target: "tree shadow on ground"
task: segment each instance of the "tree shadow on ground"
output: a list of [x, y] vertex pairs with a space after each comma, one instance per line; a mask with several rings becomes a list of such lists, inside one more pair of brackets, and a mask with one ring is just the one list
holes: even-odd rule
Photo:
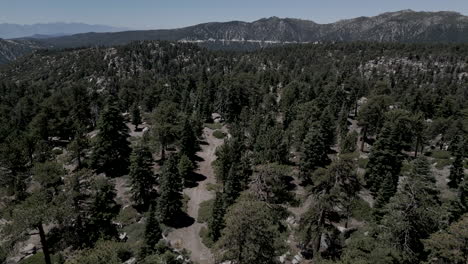
[[201, 162], [205, 161], [203, 158], [197, 155], [195, 155], [194, 160], [196, 162]]
[[210, 144], [204, 140], [199, 140], [198, 143], [200, 145], [205, 145], [205, 146]]
[[178, 229], [188, 227], [194, 224], [195, 223], [195, 219], [191, 217], [186, 213], [181, 211], [174, 218], [168, 225], [169, 226]]
[[201, 182], [207, 179], [207, 177], [201, 174], [194, 172], [192, 172], [189, 177], [190, 180], [186, 181], [184, 185], [185, 188], [193, 188], [198, 186], [199, 184], [199, 182]]
[[285, 188], [286, 190], [291, 191], [295, 190], [297, 186], [296, 185], [294, 182], [294, 178], [290, 176], [283, 176], [282, 180], [285, 186]]

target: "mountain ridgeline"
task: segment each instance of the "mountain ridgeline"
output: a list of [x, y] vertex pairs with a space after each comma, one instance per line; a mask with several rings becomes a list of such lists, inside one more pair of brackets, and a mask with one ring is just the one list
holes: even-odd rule
[[114, 32], [126, 30], [125, 28], [119, 28], [110, 26], [102, 25], [92, 25], [81, 23], [65, 23], [61, 22], [59, 23], [51, 23], [41, 24], [25, 25], [5, 23], [0, 23], [0, 38], [10, 39], [15, 38], [31, 37], [36, 38], [42, 38], [62, 36], [90, 32]]
[[[261, 19], [250, 23], [246, 22], [236, 21], [221, 23], [208, 23], [176, 29], [130, 31], [103, 33], [85, 33], [66, 36], [36, 39], [33, 46], [28, 49], [24, 49], [24, 54], [39, 48], [70, 48], [96, 46], [105, 46], [124, 45], [133, 41], [148, 40], [161, 40], [183, 42], [191, 42], [210, 49], [239, 50], [253, 50], [265, 47], [295, 43], [334, 42], [348, 42], [357, 41], [380, 42], [431, 43], [461, 43], [468, 42], [468, 17], [456, 12], [417, 12], [409, 10], [385, 13], [372, 17], [362, 17], [344, 20], [328, 24], [319, 24], [312, 21], [298, 19], [273, 17]], [[17, 56], [4, 56], [0, 50], [0, 62], [9, 61]]]
[[72, 47], [94, 45], [106, 45], [125, 44], [130, 41], [137, 40], [162, 40], [196, 42], [213, 42], [218, 41], [222, 43], [235, 42], [247, 42], [282, 43], [338, 41], [367, 41], [390, 42], [468, 42], [468, 17], [455, 12], [416, 12], [408, 10], [386, 13], [373, 17], [361, 17], [347, 20], [343, 20], [329, 24], [318, 24], [312, 21], [288, 18], [283, 19], [274, 17], [257, 20], [251, 23], [238, 21], [222, 23], [207, 23], [179, 29], [169, 30], [132, 31], [112, 33], [91, 33], [50, 39], [47, 42], [58, 47]]

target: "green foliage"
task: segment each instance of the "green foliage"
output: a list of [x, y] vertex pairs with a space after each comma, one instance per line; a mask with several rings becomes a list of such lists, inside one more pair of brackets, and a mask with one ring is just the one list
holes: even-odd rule
[[276, 256], [281, 255], [283, 247], [283, 242], [279, 239], [280, 235], [277, 224], [274, 219], [274, 212], [263, 202], [257, 201], [249, 197], [245, 197], [229, 208], [225, 218], [225, 223], [226, 227], [223, 229], [221, 237], [215, 246], [217, 254], [218, 261], [226, 260], [230, 260], [240, 264], [261, 263], [267, 264], [274, 263]]
[[409, 179], [404, 182], [401, 189], [390, 201], [385, 207], [386, 215], [382, 217], [381, 225], [384, 230], [381, 235], [392, 245], [396, 245], [396, 249], [400, 251], [404, 262], [413, 264], [424, 257], [422, 239], [428, 238], [430, 234], [440, 229], [441, 221], [442, 218], [440, 204], [438, 197], [438, 193], [435, 186], [435, 180], [430, 173], [429, 164], [424, 158], [416, 161], [412, 172]]
[[[2, 246], [0, 246], [0, 262], [2, 262], [2, 263], [6, 260], [7, 256], [7, 252], [5, 248]], [[41, 259], [43, 259], [42, 257]]]
[[118, 222], [126, 226], [134, 223], [138, 220], [139, 216], [138, 211], [131, 206], [126, 206], [128, 207], [123, 208], [120, 212], [116, 219], [117, 221]]
[[215, 242], [212, 239], [209, 232], [208, 228], [204, 227], [203, 226], [200, 230], [199, 235], [201, 237], [202, 241], [203, 244], [209, 248], [212, 248]]
[[182, 177], [184, 185], [193, 182], [193, 179], [191, 178], [193, 171], [195, 168], [195, 167], [192, 161], [190, 160], [188, 156], [184, 155], [182, 155], [179, 160], [177, 168], [178, 168], [178, 172], [181, 177]]
[[211, 199], [209, 200], [208, 200], [201, 202], [199, 207], [198, 214], [197, 222], [200, 223], [207, 223], [211, 218], [213, 207], [215, 199]]
[[62, 165], [58, 163], [54, 162], [46, 162], [44, 163], [36, 163], [32, 171], [35, 180], [40, 183], [42, 187], [47, 189], [52, 188], [57, 189], [59, 185], [61, 185], [65, 172]]
[[117, 105], [114, 98], [110, 97], [108, 103], [101, 115], [98, 127], [99, 132], [98, 132], [96, 141], [93, 147], [91, 162], [92, 167], [98, 172], [103, 172], [112, 177], [120, 176], [128, 172], [129, 158], [131, 151], [128, 140], [128, 129]]
[[213, 136], [216, 138], [221, 139], [225, 138], [226, 134], [223, 132], [219, 130], [215, 130], [213, 133]]
[[132, 118], [132, 123], [135, 127], [135, 130], [137, 130], [139, 125], [142, 123], [142, 120], [139, 106], [136, 103], [132, 108], [132, 114], [131, 112]]
[[450, 169], [449, 181], [448, 185], [452, 188], [457, 188], [462, 181], [464, 177], [463, 156], [459, 155], [457, 155], [454, 160]]
[[132, 196], [137, 206], [147, 209], [151, 203], [155, 192], [154, 187], [156, 184], [156, 178], [153, 172], [153, 160], [152, 155], [148, 148], [144, 146], [136, 146], [133, 151], [130, 158], [130, 170], [129, 175], [131, 180]]
[[226, 196], [221, 193], [217, 192], [219, 193], [216, 193], [215, 199], [212, 205], [211, 210], [211, 216], [208, 222], [208, 231], [209, 229], [208, 236], [210, 237], [211, 241], [215, 242], [218, 241], [221, 236], [221, 231], [225, 226], [224, 221], [224, 217], [226, 212], [226, 208], [225, 199]]
[[285, 141], [284, 131], [276, 124], [271, 124], [267, 123], [263, 128], [262, 133], [259, 134], [254, 145], [255, 159], [256, 163], [285, 163], [288, 157], [288, 147]]
[[385, 203], [391, 198], [396, 191], [402, 162], [401, 146], [399, 144], [396, 137], [397, 135], [394, 124], [395, 123], [387, 122], [380, 133], [377, 141], [373, 146], [366, 169], [366, 176], [367, 185], [373, 193], [377, 194], [380, 204]]
[[198, 132], [197, 129], [197, 125], [193, 122], [191, 122], [187, 117], [183, 123], [182, 128], [182, 129], [179, 135], [180, 154], [187, 157], [191, 160], [194, 160], [196, 153], [198, 149], [198, 143], [197, 136]]
[[329, 146], [327, 145], [322, 133], [320, 127], [314, 126], [308, 132], [304, 141], [303, 148], [303, 156], [301, 160], [300, 167], [302, 177], [305, 182], [311, 182], [310, 175], [318, 168], [327, 166], [331, 161], [327, 154], [329, 150]]
[[366, 168], [369, 161], [369, 159], [365, 158], [359, 158], [357, 162], [359, 168], [364, 169]]
[[112, 241], [104, 241], [100, 240], [93, 249], [89, 249], [83, 250], [79, 252], [74, 256], [65, 262], [67, 264], [120, 264], [125, 261], [130, 257], [131, 257], [132, 253], [128, 251], [127, 247], [125, 244]]
[[448, 230], [443, 230], [433, 234], [429, 239], [424, 240], [425, 247], [429, 252], [428, 263], [446, 264], [450, 263], [457, 264], [461, 264], [466, 263], [468, 253], [468, 249], [466, 246], [468, 239], [468, 215], [464, 215], [458, 222], [454, 223], [448, 227]]
[[223, 124], [221, 123], [205, 123], [204, 126], [212, 130], [218, 130], [222, 128]]
[[[321, 233], [330, 243], [320, 254], [328, 263], [336, 259], [342, 263], [415, 263], [455, 256], [461, 251], [427, 247], [423, 250], [420, 241], [428, 238], [432, 231], [445, 230], [437, 245], [453, 248], [451, 234], [446, 227], [466, 212], [466, 180], [461, 182], [460, 156], [464, 156], [463, 138], [467, 138], [466, 75], [467, 45], [443, 45], [380, 43], [326, 43], [315, 45], [295, 45], [246, 53], [211, 52], [190, 44], [146, 41], [116, 47], [111, 53], [107, 47], [61, 51], [42, 51], [0, 70], [0, 180], [5, 209], [1, 216], [12, 220], [16, 234], [25, 234], [53, 222], [55, 227], [46, 238], [53, 250], [66, 249], [72, 255], [84, 247], [83, 256], [97, 254], [92, 248], [99, 237], [115, 238], [116, 230], [113, 224], [117, 209], [113, 184], [101, 187], [93, 172], [81, 169], [91, 165], [98, 173], [104, 172], [109, 176], [119, 176], [126, 172], [130, 150], [124, 121], [120, 112], [129, 110], [132, 121], [142, 118], [142, 111], [153, 113], [146, 120], [151, 128], [140, 141], [152, 148], [160, 147], [163, 163], [166, 150], [171, 147], [194, 162], [201, 126], [213, 112], [221, 112], [229, 123], [230, 138], [217, 151], [217, 160], [214, 164], [218, 185], [208, 185], [209, 190], [223, 191], [217, 208], [244, 205], [225, 227], [229, 235], [242, 234], [246, 239], [248, 261], [252, 263], [272, 262], [280, 253], [271, 249], [278, 231], [264, 226], [276, 225], [286, 217], [273, 210], [295, 201], [288, 197], [291, 183], [285, 181], [283, 172], [259, 171], [271, 163], [298, 165], [316, 199], [301, 223], [310, 240], [303, 249], [313, 250]], [[182, 208], [182, 178], [186, 179], [189, 166], [186, 158], [180, 158], [169, 167], [163, 166], [156, 214], [170, 222]], [[365, 142], [372, 146], [369, 160], [362, 158], [357, 160], [359, 168], [367, 168], [365, 179], [376, 197], [376, 208], [370, 208], [356, 196], [355, 168], [341, 159], [327, 167], [326, 156], [348, 160], [343, 153], [354, 151], [356, 134], [348, 133], [347, 117], [357, 118]], [[458, 185], [458, 198], [454, 194], [457, 189], [445, 190], [443, 198], [452, 196], [442, 207], [432, 177], [421, 159], [411, 164], [410, 156], [448, 145], [451, 153], [435, 150], [432, 158], [438, 168], [454, 163], [452, 178]], [[132, 247], [141, 246], [145, 225], [136, 223], [139, 216], [136, 211], [124, 209], [119, 216]], [[71, 154], [71, 167], [78, 164], [78, 170], [61, 178], [54, 168], [52, 149], [71, 139], [66, 151]], [[162, 246], [157, 246], [156, 253], [138, 262], [159, 263], [177, 262], [173, 253]], [[248, 209], [250, 205], [240, 201], [239, 193], [251, 187], [254, 196], [262, 199], [261, 208]], [[343, 218], [350, 218], [350, 231], [340, 235], [330, 223], [343, 223]], [[208, 224], [224, 212], [210, 219], [212, 208], [201, 208], [200, 216]], [[339, 134], [341, 154], [335, 156], [329, 149]], [[147, 165], [134, 165], [134, 173], [149, 172]], [[89, 151], [88, 136], [98, 132]], [[356, 226], [358, 236], [344, 240]], [[208, 246], [210, 229], [201, 234]], [[274, 211], [274, 216], [265, 218], [263, 210]], [[212, 130], [221, 129], [222, 124], [208, 124]], [[21, 236], [7, 236], [8, 245]], [[234, 249], [230, 244], [222, 253], [231, 254]], [[105, 261], [112, 263], [114, 254], [110, 252]], [[356, 163], [358, 153], [354, 153], [350, 163]], [[320, 221], [320, 212], [325, 212], [326, 221]], [[257, 256], [261, 248], [266, 248], [264, 256]], [[227, 244], [232, 240], [220, 238]], [[307, 135], [313, 129], [316, 135]], [[201, 211], [210, 211], [205, 217]]]
[[100, 177], [96, 179], [92, 187], [94, 189], [94, 193], [91, 199], [91, 203], [89, 206], [89, 214], [86, 225], [88, 244], [92, 244], [100, 239], [109, 239], [116, 238], [118, 234], [116, 227], [113, 223], [114, 218], [120, 213], [120, 206], [115, 201], [116, 192], [115, 191], [114, 186], [108, 179]]
[[156, 212], [154, 207], [152, 206], [149, 212], [148, 218], [147, 218], [145, 227], [144, 240], [144, 244], [141, 251], [140, 256], [141, 258], [145, 258], [145, 257], [155, 253], [157, 244], [162, 237], [162, 232], [159, 221], [158, 220], [156, 216]]
[[357, 132], [353, 131], [353, 132], [348, 133], [340, 143], [341, 143], [340, 146], [341, 153], [350, 153], [355, 152], [357, 148], [357, 144], [358, 136]]
[[165, 157], [165, 151], [168, 145], [172, 143], [176, 140], [177, 129], [179, 116], [178, 115], [179, 112], [176, 104], [172, 102], [168, 101], [160, 102], [157, 108], [153, 114], [152, 125], [153, 123], [153, 130], [152, 128], [154, 139], [161, 145], [161, 157], [164, 161]]
[[168, 224], [180, 213], [182, 206], [182, 179], [179, 174], [177, 167], [177, 159], [175, 155], [173, 155], [165, 162], [162, 169], [159, 196], [157, 202], [157, 211], [158, 219], [163, 223]]
[[255, 196], [260, 200], [266, 202], [270, 204], [294, 204], [295, 200], [294, 198], [294, 194], [287, 188], [288, 184], [288, 180], [291, 174], [291, 171], [289, 167], [283, 165], [273, 164], [268, 164], [266, 165], [258, 166], [252, 178], [252, 185], [251, 187], [253, 191]]
[[360, 232], [353, 235], [350, 239], [349, 243], [345, 249], [342, 255], [340, 263], [345, 264], [353, 264], [357, 263], [362, 264], [386, 264], [401, 263], [401, 258], [399, 252], [390, 246], [386, 244], [380, 240], [375, 238], [372, 233], [366, 232]]
[[[44, 258], [44, 254], [41, 252], [39, 252], [19, 262], [18, 264], [45, 264]], [[52, 255], [51, 258], [52, 263], [56, 264], [60, 264], [65, 263], [60, 255]]]
[[450, 159], [451, 155], [452, 154], [448, 151], [440, 150], [436, 150], [431, 152], [431, 157], [432, 157], [436, 159]]

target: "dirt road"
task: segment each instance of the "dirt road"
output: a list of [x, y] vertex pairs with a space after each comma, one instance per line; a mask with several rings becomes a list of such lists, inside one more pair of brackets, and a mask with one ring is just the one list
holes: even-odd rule
[[215, 152], [216, 148], [223, 144], [223, 140], [215, 138], [212, 134], [214, 131], [206, 127], [203, 132], [205, 143], [201, 145], [201, 151], [196, 154], [202, 159], [198, 164], [198, 168], [196, 172], [206, 177], [203, 181], [199, 182], [197, 187], [191, 188], [186, 188], [183, 193], [189, 196], [188, 207], [187, 212], [190, 217], [194, 218], [195, 223], [187, 227], [173, 230], [168, 236], [167, 238], [175, 248], [183, 248], [189, 250], [191, 253], [191, 260], [200, 264], [211, 264], [214, 262], [212, 252], [202, 242], [199, 233], [202, 227], [206, 226], [205, 224], [197, 223], [198, 212], [201, 202], [214, 198], [214, 193], [207, 190], [207, 183], [216, 183], [214, 172], [211, 164], [216, 159]]

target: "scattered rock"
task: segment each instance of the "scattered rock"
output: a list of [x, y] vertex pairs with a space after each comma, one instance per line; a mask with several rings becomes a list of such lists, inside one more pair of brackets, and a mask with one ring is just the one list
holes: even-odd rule
[[122, 264], [135, 264], [137, 260], [135, 259], [137, 258], [132, 257], [134, 258], [131, 258]]
[[128, 238], [127, 233], [124, 232], [124, 233], [119, 234], [119, 240], [124, 242], [127, 241]]
[[20, 250], [20, 253], [24, 255], [27, 255], [34, 254], [36, 250], [36, 246], [33, 244], [28, 244]]

